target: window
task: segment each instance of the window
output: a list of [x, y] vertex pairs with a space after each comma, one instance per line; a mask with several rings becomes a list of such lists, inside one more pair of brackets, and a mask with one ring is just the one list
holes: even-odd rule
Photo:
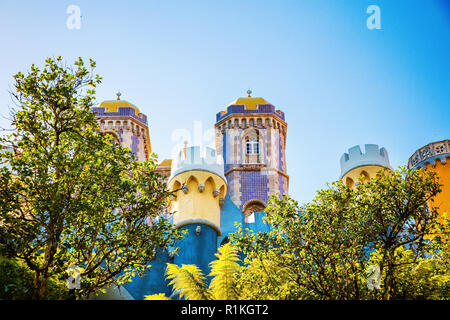
[[247, 216], [244, 217], [244, 222], [247, 223], [255, 223], [255, 216], [253, 211], [252, 213], [251, 213]]
[[257, 212], [264, 212], [266, 207], [264, 203], [260, 200], [255, 199], [246, 203], [243, 208], [244, 217], [244, 221], [247, 223], [254, 223], [255, 221], [255, 217], [254, 213]]
[[255, 138], [251, 138], [246, 140], [246, 148], [247, 154], [259, 154], [259, 141]]
[[350, 177], [347, 177], [346, 180], [346, 185], [351, 188], [353, 188], [354, 184], [353, 178], [352, 180]]

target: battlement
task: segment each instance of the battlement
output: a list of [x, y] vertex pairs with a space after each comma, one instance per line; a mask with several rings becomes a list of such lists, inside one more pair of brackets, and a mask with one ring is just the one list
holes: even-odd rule
[[170, 180], [177, 175], [184, 172], [189, 171], [195, 170], [206, 171], [211, 172], [221, 177], [225, 180], [224, 173], [224, 162], [222, 157], [217, 155], [215, 150], [211, 148], [206, 147], [204, 151], [204, 155], [201, 154], [201, 150], [199, 146], [191, 146], [193, 147], [188, 147], [180, 151], [178, 155], [172, 162]]
[[216, 123], [232, 114], [237, 114], [241, 115], [250, 114], [255, 114], [259, 113], [264, 114], [270, 113], [276, 116], [281, 120], [285, 121], [285, 117], [284, 113], [280, 110], [276, 110], [274, 106], [270, 104], [260, 104], [254, 109], [247, 109], [245, 105], [229, 105], [225, 111], [218, 112], [216, 115]]
[[379, 146], [375, 144], [365, 144], [365, 153], [362, 153], [359, 145], [354, 146], [349, 149], [348, 153], [344, 153], [341, 157], [340, 161], [341, 171], [341, 178], [349, 171], [357, 167], [369, 165], [376, 165], [384, 167], [389, 167], [389, 159], [387, 150], [384, 148], [379, 148]]
[[138, 111], [134, 108], [130, 106], [120, 106], [115, 109], [108, 108], [104, 106], [101, 105], [96, 107], [91, 108], [91, 111], [98, 117], [130, 117], [140, 122], [145, 125], [147, 125], [147, 117], [146, 115], [141, 113], [137, 113]]

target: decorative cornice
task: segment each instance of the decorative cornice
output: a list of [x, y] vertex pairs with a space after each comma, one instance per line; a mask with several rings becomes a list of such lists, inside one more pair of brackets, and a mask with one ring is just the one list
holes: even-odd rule
[[447, 157], [450, 157], [450, 140], [441, 140], [443, 141], [434, 142], [430, 143], [419, 149], [410, 157], [408, 163], [408, 167], [412, 168], [415, 167], [420, 167], [424, 168], [428, 162], [432, 166], [434, 166], [437, 159], [438, 159], [445, 164]]
[[222, 235], [220, 227], [214, 223], [208, 220], [199, 218], [195, 218], [191, 219], [187, 219], [177, 223], [175, 228], [179, 228], [190, 224], [203, 224], [208, 226], [215, 230], [217, 232], [218, 236], [221, 236]]
[[91, 112], [95, 113], [96, 117], [106, 117], [110, 118], [123, 117], [129, 117], [133, 118], [146, 125], [147, 125], [147, 116], [144, 114], [140, 113], [136, 114], [136, 109], [135, 109], [131, 107], [119, 107], [118, 106], [117, 111], [113, 112], [108, 111], [108, 108], [98, 106], [96, 107], [91, 108]]
[[231, 114], [255, 114], [270, 113], [277, 116], [280, 119], [285, 120], [284, 112], [280, 110], [276, 110], [275, 106], [269, 103], [264, 104], [258, 104], [256, 109], [247, 109], [245, 105], [241, 104], [232, 104], [228, 106], [225, 111], [222, 111], [216, 114], [216, 122], [218, 122], [224, 118], [228, 117]]
[[[282, 118], [278, 115], [273, 113], [230, 113], [223, 117], [215, 123], [215, 127], [219, 126], [224, 123], [226, 123], [229, 119], [236, 118], [262, 118], [271, 117], [275, 118], [282, 124], [286, 127], [287, 127], [287, 122]], [[264, 123], [263, 128], [267, 127]], [[247, 123], [247, 127], [251, 127], [248, 125]]]
[[275, 168], [264, 168], [261, 170], [261, 168], [255, 167], [248, 168], [246, 167], [233, 167], [225, 172], [224, 175], [226, 176], [234, 171], [272, 171], [276, 172], [276, 173], [281, 175], [289, 180], [289, 176], [285, 173]]

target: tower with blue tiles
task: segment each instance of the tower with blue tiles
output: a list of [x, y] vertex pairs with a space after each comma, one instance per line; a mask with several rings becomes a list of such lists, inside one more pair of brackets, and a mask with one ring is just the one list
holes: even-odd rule
[[285, 114], [263, 98], [252, 97], [249, 89], [247, 97], [239, 98], [228, 105], [225, 110], [217, 113], [215, 127], [216, 137], [216, 149], [219, 155], [223, 156], [224, 162], [224, 174], [227, 180], [229, 197], [247, 218], [253, 213], [263, 211], [266, 206], [271, 195], [275, 194], [284, 195], [288, 193], [289, 179], [287, 172], [285, 151], [286, 145], [287, 124], [285, 120]]
[[113, 135], [114, 139], [122, 145], [131, 149], [139, 161], [144, 161], [148, 159], [151, 153], [150, 137], [147, 120], [147, 116], [139, 111], [139, 109], [133, 104], [125, 100], [120, 99], [121, 94], [118, 92], [116, 100], [108, 100], [104, 101], [97, 106], [91, 109], [96, 115], [96, 120], [98, 121], [101, 131]]
[[[252, 98], [250, 90], [247, 97], [237, 99], [227, 106], [226, 110], [218, 113], [215, 126], [216, 137], [216, 149], [185, 146], [174, 159], [164, 160], [156, 169], [167, 183], [167, 188], [176, 195], [170, 201], [169, 211], [173, 213], [172, 222], [178, 228], [186, 231], [185, 237], [176, 244], [177, 253], [171, 254], [166, 250], [159, 250], [151, 263], [152, 267], [143, 277], [134, 277], [132, 281], [122, 287], [128, 298], [135, 299], [143, 299], [145, 295], [162, 293], [177, 299], [177, 294], [172, 288], [165, 277], [165, 263], [186, 264], [195, 264], [207, 275], [210, 271], [210, 262], [216, 259], [215, 254], [219, 246], [229, 241], [228, 236], [236, 230], [236, 221], [252, 232], [269, 231], [271, 227], [263, 221], [264, 211], [272, 194], [284, 195], [288, 193], [289, 178], [287, 174], [285, 153], [287, 124], [284, 117], [284, 113], [262, 98]], [[103, 102], [93, 110], [103, 132], [109, 132], [124, 146], [130, 147], [140, 161], [147, 159], [150, 152], [150, 140], [146, 116], [139, 112], [139, 108], [128, 102], [120, 99], [118, 94], [118, 99]], [[110, 298], [115, 299], [122, 297], [118, 292], [110, 292]]]

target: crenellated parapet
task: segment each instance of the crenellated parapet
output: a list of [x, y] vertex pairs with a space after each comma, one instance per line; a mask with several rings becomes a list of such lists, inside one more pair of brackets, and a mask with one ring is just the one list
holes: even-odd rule
[[283, 121], [285, 121], [285, 117], [284, 113], [280, 110], [276, 110], [274, 106], [268, 103], [262, 98], [253, 98], [256, 99], [261, 99], [260, 103], [254, 102], [256, 108], [250, 109], [244, 104], [246, 102], [240, 102], [239, 99], [227, 106], [226, 110], [220, 112], [216, 114], [216, 121], [218, 122], [224, 119], [233, 114], [241, 114], [245, 116], [249, 114], [271, 114]]
[[344, 153], [341, 157], [340, 161], [341, 171], [341, 179], [344, 184], [351, 187], [359, 183], [360, 179], [364, 182], [370, 181], [373, 177], [377, 176], [382, 168], [390, 168], [388, 153], [385, 148], [379, 148], [379, 146], [375, 144], [365, 144], [365, 152], [362, 152], [359, 145], [354, 146], [349, 149], [348, 153]]
[[183, 172], [195, 170], [206, 171], [213, 173], [221, 177], [225, 180], [224, 173], [224, 169], [223, 158], [217, 155], [215, 150], [211, 148], [207, 147], [202, 151], [199, 146], [191, 146], [193, 147], [188, 147], [179, 152], [176, 158], [172, 160], [171, 167], [171, 174], [169, 180], [173, 177]]
[[227, 190], [227, 185], [223, 170], [223, 161], [216, 155], [215, 150], [208, 148], [205, 149], [205, 154], [201, 156], [200, 147], [188, 147], [179, 153], [177, 157], [172, 163], [171, 174], [168, 181], [168, 187], [170, 191], [175, 192], [175, 196], [172, 200], [172, 204], [171, 209], [174, 213], [173, 220], [174, 224], [180, 227], [190, 224], [204, 224], [216, 230], [217, 234], [221, 235], [220, 222], [220, 209], [223, 204]]
[[353, 169], [360, 167], [369, 165], [383, 167], [389, 167], [389, 159], [387, 150], [384, 148], [379, 148], [379, 146], [375, 144], [365, 144], [365, 152], [363, 153], [359, 145], [354, 146], [349, 149], [348, 153], [344, 153], [341, 157], [340, 161], [341, 171], [341, 178], [348, 172]]

